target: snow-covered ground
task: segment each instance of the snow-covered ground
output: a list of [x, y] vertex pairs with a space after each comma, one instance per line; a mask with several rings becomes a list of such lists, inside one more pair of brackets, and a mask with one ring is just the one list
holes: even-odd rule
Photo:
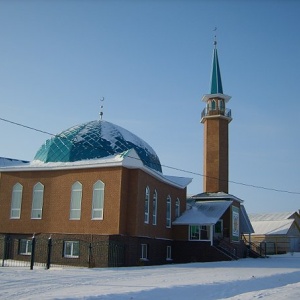
[[143, 267], [91, 269], [73, 268], [66, 269], [60, 268], [53, 268], [46, 270], [39, 268], [30, 269], [17, 267], [0, 267], [0, 299], [98, 299], [119, 300], [168, 299], [172, 300], [181, 299], [202, 299], [206, 300], [213, 299], [283, 299], [287, 300], [300, 299], [300, 252], [261, 259], [244, 259], [229, 262], [197, 263], [161, 266]]

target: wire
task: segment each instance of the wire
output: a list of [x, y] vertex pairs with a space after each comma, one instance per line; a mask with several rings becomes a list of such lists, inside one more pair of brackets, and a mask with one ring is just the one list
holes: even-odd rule
[[[300, 195], [300, 192], [291, 191], [272, 188], [250, 184], [229, 180], [228, 181], [228, 182], [233, 184], [240, 185], [253, 188], [260, 189], [277, 192], [284, 193]], [[185, 173], [203, 177], [224, 181], [223, 179], [207, 176], [203, 174], [178, 168], [160, 164], [162, 165], [160, 166], [170, 169]], [[0, 120], [6, 122], [25, 128], [39, 132], [49, 135], [53, 136], [57, 135], [41, 130], [25, 125], [5, 119], [0, 117]], [[142, 159], [134, 157], [128, 156], [126, 156], [131, 158], [133, 159], [140, 160]]]
[[15, 122], [5, 119], [0, 117], [0, 120], [19, 126], [29, 129], [39, 132], [53, 136], [54, 136], [56, 135], [42, 130], [41, 130], [28, 126]]

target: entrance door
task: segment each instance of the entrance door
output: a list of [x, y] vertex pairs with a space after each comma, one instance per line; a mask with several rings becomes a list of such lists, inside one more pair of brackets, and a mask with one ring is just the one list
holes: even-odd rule
[[223, 238], [223, 221], [221, 218], [214, 226], [214, 238], [216, 239]]

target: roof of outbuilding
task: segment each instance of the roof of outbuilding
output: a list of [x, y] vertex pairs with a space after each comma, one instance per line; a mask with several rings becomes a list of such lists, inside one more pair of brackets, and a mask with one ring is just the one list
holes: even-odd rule
[[257, 221], [276, 221], [289, 219], [294, 213], [295, 212], [282, 212], [278, 213], [265, 213], [249, 214], [250, 219], [252, 222]]
[[287, 234], [292, 225], [295, 221], [295, 215], [299, 214], [296, 212], [280, 212], [278, 213], [265, 213], [249, 214], [250, 220], [256, 234], [260, 235], [278, 235]]
[[288, 220], [272, 221], [253, 221], [252, 224], [254, 231], [255, 234], [268, 235], [278, 235], [287, 234], [294, 221], [293, 219], [286, 219]]

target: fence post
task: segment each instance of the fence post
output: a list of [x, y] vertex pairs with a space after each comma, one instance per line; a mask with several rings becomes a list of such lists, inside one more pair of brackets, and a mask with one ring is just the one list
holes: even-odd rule
[[31, 257], [30, 270], [33, 270], [35, 255], [35, 246], [36, 242], [35, 235], [34, 233], [32, 239], [32, 244]]
[[89, 268], [93, 267], [91, 265], [92, 251], [92, 243], [89, 243], [88, 262]]
[[2, 263], [2, 267], [4, 267], [5, 260], [7, 256], [8, 241], [9, 239], [7, 235], [4, 236], [3, 251], [3, 256]]
[[47, 255], [47, 260], [46, 269], [49, 269], [50, 268], [51, 260], [51, 255], [52, 243], [52, 239], [51, 234], [48, 240], [48, 244]]

